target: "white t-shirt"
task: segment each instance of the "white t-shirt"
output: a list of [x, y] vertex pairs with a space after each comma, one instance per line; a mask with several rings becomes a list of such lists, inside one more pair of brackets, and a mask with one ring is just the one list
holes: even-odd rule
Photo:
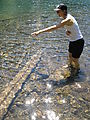
[[69, 34], [70, 40], [71, 41], [75, 41], [80, 39], [84, 37], [83, 36], [80, 30], [77, 22], [73, 16], [69, 14], [68, 14], [66, 19], [71, 19], [73, 22], [73, 24], [69, 26], [67, 25], [65, 25], [65, 28], [66, 30], [71, 32], [70, 36]]

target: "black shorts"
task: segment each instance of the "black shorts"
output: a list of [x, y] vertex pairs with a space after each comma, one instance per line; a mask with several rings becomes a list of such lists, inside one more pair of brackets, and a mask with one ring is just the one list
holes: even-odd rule
[[71, 42], [70, 40], [69, 47], [69, 52], [72, 53], [72, 57], [75, 58], [79, 58], [83, 50], [84, 44], [84, 39], [83, 38], [76, 41]]

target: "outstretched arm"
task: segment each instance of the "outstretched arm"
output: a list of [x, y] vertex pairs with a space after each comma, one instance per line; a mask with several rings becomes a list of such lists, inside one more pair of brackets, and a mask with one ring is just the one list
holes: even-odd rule
[[65, 20], [67, 19], [63, 20], [60, 24], [51, 26], [47, 28], [41, 30], [31, 33], [32, 36], [35, 36], [41, 33], [46, 32], [50, 32], [54, 30], [58, 30], [57, 29], [62, 27], [69, 22], [69, 20]]
[[60, 25], [54, 25], [52, 26], [51, 26], [47, 28], [41, 30], [31, 33], [32, 36], [35, 36], [41, 33], [46, 32], [50, 32], [59, 28], [60, 28]]

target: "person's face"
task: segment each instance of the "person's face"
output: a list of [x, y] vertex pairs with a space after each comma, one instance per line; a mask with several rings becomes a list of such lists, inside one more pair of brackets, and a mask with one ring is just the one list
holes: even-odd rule
[[64, 17], [64, 11], [60, 10], [58, 10], [57, 13], [59, 17]]

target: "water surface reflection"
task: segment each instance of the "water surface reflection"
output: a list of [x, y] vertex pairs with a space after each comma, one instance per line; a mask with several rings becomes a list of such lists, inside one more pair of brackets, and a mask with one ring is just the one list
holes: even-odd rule
[[[66, 68], [67, 63], [68, 49], [68, 40], [66, 37], [64, 29], [60, 31], [55, 31], [49, 34], [46, 33], [37, 37], [38, 38], [31, 38], [30, 33], [34, 31], [51, 25], [60, 21], [56, 14], [53, 11], [54, 6], [56, 1], [52, 0], [50, 1], [46, 0], [46, 1], [22, 0], [18, 1], [18, 0], [14, 1], [8, 0], [6, 3], [6, 0], [1, 0], [0, 3], [0, 33], [0, 88], [0, 110], [1, 118], [7, 120], [22, 120], [20, 119], [29, 120], [64, 120], [68, 119], [69, 120], [73, 119], [78, 120], [90, 120], [90, 77], [89, 72], [90, 74], [89, 55], [89, 31], [90, 31], [88, 18], [90, 17], [89, 12], [89, 0], [84, 1], [80, 4], [74, 0], [71, 5], [70, 0], [67, 3], [70, 9], [71, 13], [75, 16], [78, 21], [80, 25], [81, 30], [86, 40], [85, 47], [82, 55], [80, 59], [80, 63], [81, 67], [79, 74], [78, 74], [72, 78], [66, 79], [62, 74]], [[78, 12], [76, 14], [76, 8], [78, 8]], [[61, 2], [57, 0], [57, 3]], [[83, 6], [83, 11], [81, 6], [79, 5]], [[12, 9], [13, 5], [15, 7]]]

